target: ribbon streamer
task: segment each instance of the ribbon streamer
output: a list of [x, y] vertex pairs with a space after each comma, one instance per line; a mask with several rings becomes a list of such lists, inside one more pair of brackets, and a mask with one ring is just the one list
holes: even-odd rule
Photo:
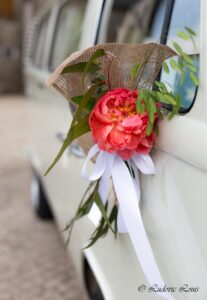
[[[154, 174], [155, 171], [153, 162], [149, 155], [136, 154], [127, 162], [133, 167], [135, 178], [132, 178], [130, 173], [124, 161], [116, 154], [108, 153], [99, 149], [98, 145], [94, 145], [90, 150], [84, 164], [82, 171], [83, 177], [91, 181], [100, 179], [99, 191], [101, 199], [105, 204], [107, 197], [107, 192], [110, 180], [110, 177], [112, 177], [113, 182], [119, 205], [118, 218], [118, 231], [122, 233], [124, 232], [128, 232], [140, 264], [145, 275], [151, 286], [155, 284], [161, 287], [165, 285], [155, 259], [146, 233], [139, 208], [140, 194], [140, 186], [138, 172], [139, 169], [143, 174]], [[101, 215], [98, 207], [94, 204], [88, 216], [94, 221], [95, 221], [96, 226], [99, 221]], [[94, 168], [91, 176], [87, 176], [86, 171], [87, 164], [92, 157], [97, 154], [98, 154]], [[156, 294], [159, 295], [165, 299], [170, 300], [174, 299], [169, 292], [162, 293], [157, 292]]]

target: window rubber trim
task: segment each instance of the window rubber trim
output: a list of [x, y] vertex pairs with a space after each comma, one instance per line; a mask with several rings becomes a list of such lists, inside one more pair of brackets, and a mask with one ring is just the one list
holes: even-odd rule
[[[160, 43], [166, 45], [167, 39], [171, 21], [173, 11], [175, 2], [177, 0], [168, 0], [168, 1], [165, 13], [164, 20], [161, 32]], [[190, 106], [187, 108], [181, 107], [179, 110], [179, 114], [185, 114], [189, 112], [192, 108], [195, 102], [198, 90], [198, 85], [195, 90], [194, 98], [193, 99]], [[165, 104], [164, 107], [169, 110], [172, 110], [172, 106], [170, 105]], [[162, 71], [160, 71], [157, 79], [160, 80], [161, 72]]]
[[162, 27], [160, 40], [160, 44], [162, 44], [166, 45], [168, 34], [170, 26], [173, 10], [175, 2], [175, 0], [168, 0], [164, 17], [164, 19]]
[[96, 35], [94, 45], [97, 45], [98, 44], [99, 36], [100, 29], [103, 15], [104, 10], [106, 2], [106, 0], [103, 0], [101, 11], [99, 19], [99, 23], [98, 23]]

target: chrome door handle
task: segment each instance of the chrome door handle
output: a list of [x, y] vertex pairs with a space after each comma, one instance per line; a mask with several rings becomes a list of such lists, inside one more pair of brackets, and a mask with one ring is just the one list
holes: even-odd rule
[[71, 153], [75, 156], [79, 158], [84, 158], [85, 156], [85, 154], [83, 150], [80, 146], [75, 143], [71, 143], [69, 147], [69, 152]]
[[37, 86], [39, 89], [43, 89], [45, 87], [44, 83], [40, 82], [37, 82]]

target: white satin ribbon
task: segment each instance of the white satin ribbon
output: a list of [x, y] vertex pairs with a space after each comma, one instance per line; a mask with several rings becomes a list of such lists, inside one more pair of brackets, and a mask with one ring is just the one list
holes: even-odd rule
[[[118, 219], [118, 232], [128, 232], [143, 271], [151, 286], [152, 285], [156, 284], [161, 287], [165, 285], [155, 259], [146, 233], [139, 208], [140, 194], [140, 185], [139, 181], [138, 170], [145, 174], [154, 174], [155, 170], [153, 162], [149, 155], [135, 154], [128, 162], [133, 167], [135, 178], [132, 178], [126, 165], [122, 159], [118, 155], [105, 152], [100, 150], [97, 145], [94, 145], [89, 152], [84, 164], [82, 171], [82, 175], [91, 181], [99, 179], [101, 177], [99, 188], [99, 192], [104, 204], [107, 198], [107, 193], [111, 175], [119, 204]], [[99, 152], [91, 177], [86, 175], [86, 165], [91, 158], [98, 153]], [[101, 213], [95, 204], [91, 210], [89, 216], [95, 223], [97, 225], [100, 219]], [[164, 293], [159, 292], [155, 293], [166, 299], [170, 300], [174, 299], [168, 292]]]

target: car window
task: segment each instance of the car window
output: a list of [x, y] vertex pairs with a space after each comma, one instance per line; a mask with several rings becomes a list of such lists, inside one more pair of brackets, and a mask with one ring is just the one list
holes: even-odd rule
[[167, 0], [116, 0], [113, 5], [109, 21], [108, 26], [106, 37], [106, 42], [131, 43], [138, 43], [152, 41], [159, 42], [160, 38], [163, 21], [166, 7]]
[[50, 69], [53, 70], [66, 58], [73, 52], [78, 50], [79, 44], [80, 42], [82, 25], [84, 17], [84, 13], [86, 5], [86, 0], [70, 0], [63, 5], [60, 10], [56, 25], [56, 29], [55, 31], [52, 50], [51, 54], [50, 65]]
[[40, 68], [43, 66], [44, 52], [46, 44], [46, 38], [49, 24], [50, 14], [48, 14], [50, 13], [46, 14], [36, 26], [35, 31], [33, 43], [31, 58], [32, 61], [35, 66]]
[[[199, 72], [199, 37], [200, 15], [200, 0], [176, 0], [174, 6], [171, 19], [169, 30], [167, 38], [167, 45], [172, 46], [173, 41], [176, 41], [188, 55], [192, 58], [194, 65], [196, 69], [197, 77]], [[173, 69], [168, 61], [168, 66], [170, 70], [170, 74], [166, 74], [163, 70], [161, 76], [161, 81], [167, 82], [181, 97], [182, 105], [182, 112], [187, 112], [191, 108], [195, 98], [197, 90], [190, 77], [190, 71], [186, 69], [186, 74], [185, 78], [183, 82], [181, 80], [181, 76], [180, 72], [173, 70]], [[180, 31], [185, 31], [185, 26], [191, 29], [197, 34], [194, 38], [194, 42], [191, 41], [191, 39], [185, 40], [179, 37], [177, 33]], [[186, 9], [186, 7], [190, 7], [190, 9]]]

